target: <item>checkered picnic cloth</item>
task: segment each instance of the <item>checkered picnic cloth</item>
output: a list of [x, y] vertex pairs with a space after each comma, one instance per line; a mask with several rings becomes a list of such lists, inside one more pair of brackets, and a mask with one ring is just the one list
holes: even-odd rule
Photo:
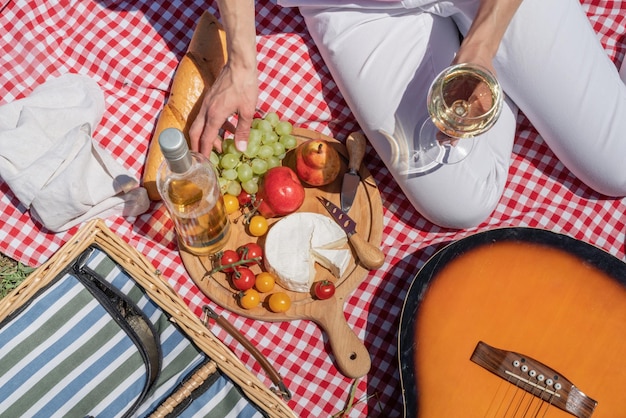
[[[139, 180], [156, 118], [162, 107], [177, 64], [187, 48], [197, 20], [205, 8], [219, 16], [214, 4], [205, 0], [168, 1], [164, 0], [0, 0], [0, 105], [24, 97], [48, 77], [72, 71], [92, 76], [105, 91], [107, 110], [94, 138]], [[358, 401], [349, 416], [398, 416], [402, 414], [400, 381], [397, 360], [397, 330], [402, 302], [414, 274], [435, 252], [447, 243], [473, 233], [502, 226], [539, 227], [566, 234], [595, 245], [622, 259], [625, 253], [626, 200], [602, 197], [576, 179], [554, 156], [523, 115], [519, 115], [517, 135], [507, 187], [493, 215], [479, 227], [462, 231], [442, 229], [425, 221], [410, 205], [391, 176], [370, 147], [364, 162], [379, 185], [384, 207], [383, 249], [387, 257], [383, 267], [371, 273], [345, 302], [345, 314], [349, 325], [365, 343], [372, 358], [372, 371], [358, 382], [355, 395]], [[107, 218], [107, 225], [151, 260], [199, 316], [203, 304], [210, 303], [246, 335], [272, 361], [294, 395], [288, 406], [303, 417], [329, 416], [342, 410], [347, 400], [353, 382], [338, 371], [330, 355], [330, 347], [320, 328], [312, 322], [303, 320], [275, 323], [256, 321], [222, 310], [201, 293], [188, 276], [177, 251], [172, 224], [162, 204], [153, 204], [149, 212], [136, 219]], [[273, 111], [296, 125], [315, 129], [343, 141], [349, 132], [359, 129], [315, 47], [297, 10], [280, 8], [272, 1], [257, 2], [258, 57], [260, 78], [260, 110]], [[40, 228], [4, 182], [0, 181], [0, 251], [28, 265], [39, 266], [76, 232], [76, 228], [54, 235]], [[581, 0], [610, 58], [619, 66], [626, 51], [626, 1]], [[213, 329], [261, 379], [267, 379], [255, 359], [220, 328]]]

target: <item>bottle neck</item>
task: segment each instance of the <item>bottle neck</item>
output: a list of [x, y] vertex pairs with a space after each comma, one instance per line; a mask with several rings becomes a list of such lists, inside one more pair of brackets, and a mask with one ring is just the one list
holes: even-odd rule
[[193, 158], [184, 135], [182, 131], [176, 128], [166, 128], [159, 134], [159, 145], [163, 155], [171, 171], [175, 173], [182, 174], [189, 170], [193, 163]]
[[169, 167], [172, 172], [180, 174], [184, 173], [190, 169], [193, 163], [193, 158], [191, 152], [187, 151], [184, 155], [179, 158], [175, 160], [166, 159]]

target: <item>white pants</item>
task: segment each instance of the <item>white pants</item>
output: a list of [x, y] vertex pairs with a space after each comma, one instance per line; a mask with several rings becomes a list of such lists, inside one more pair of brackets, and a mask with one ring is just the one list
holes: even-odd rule
[[493, 128], [478, 138], [470, 155], [458, 164], [440, 166], [423, 174], [403, 174], [414, 151], [413, 141], [427, 115], [426, 102], [427, 90], [435, 76], [451, 63], [460, 43], [458, 36], [467, 33], [479, 1], [475, 0], [442, 1], [414, 0], [417, 5], [406, 7], [393, 3], [362, 1], [358, 6], [304, 5], [296, 0], [290, 4], [299, 6], [308, 28], [340, 90], [364, 132], [410, 201], [425, 218], [443, 227], [464, 228], [478, 225], [489, 216], [499, 201], [507, 179], [516, 127], [517, 108], [523, 111], [555, 154], [573, 174], [600, 193], [612, 196], [626, 196], [626, 87], [620, 78], [615, 66], [607, 57], [577, 0], [525, 0], [516, 13], [504, 37], [494, 62], [498, 78], [507, 96], [501, 116]]

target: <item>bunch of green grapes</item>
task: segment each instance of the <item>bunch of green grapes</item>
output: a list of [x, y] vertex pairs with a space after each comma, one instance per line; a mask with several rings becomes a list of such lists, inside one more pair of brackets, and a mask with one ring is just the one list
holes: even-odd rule
[[222, 154], [217, 154], [214, 150], [210, 156], [210, 160], [218, 172], [218, 180], [223, 193], [238, 196], [242, 190], [250, 194], [257, 193], [261, 177], [271, 168], [281, 165], [284, 157], [289, 150], [296, 147], [297, 141], [292, 133], [293, 127], [289, 121], [281, 121], [276, 113], [270, 112], [262, 118], [254, 118], [252, 125], [246, 149], [243, 153], [236, 149], [233, 138], [225, 138], [222, 144]]

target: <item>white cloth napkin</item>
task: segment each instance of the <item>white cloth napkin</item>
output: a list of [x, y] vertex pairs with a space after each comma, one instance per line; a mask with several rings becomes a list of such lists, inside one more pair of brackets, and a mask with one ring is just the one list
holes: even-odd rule
[[95, 81], [86, 76], [75, 74], [66, 74], [57, 78], [51, 78], [34, 90], [28, 97], [0, 106], [0, 175], [23, 205], [30, 210], [31, 216], [53, 232], [62, 231], [95, 217], [105, 218], [112, 215], [135, 216], [145, 212], [150, 205], [146, 190], [108, 153], [93, 140], [91, 134], [100, 121], [105, 109], [104, 95]]

